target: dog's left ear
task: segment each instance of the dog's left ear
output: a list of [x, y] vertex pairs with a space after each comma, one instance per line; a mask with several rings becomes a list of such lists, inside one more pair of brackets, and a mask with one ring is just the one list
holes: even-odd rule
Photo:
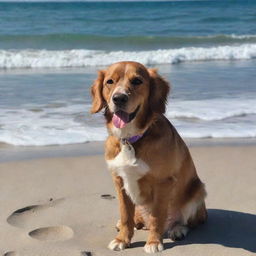
[[102, 93], [103, 87], [103, 82], [105, 73], [102, 69], [101, 71], [98, 71], [98, 77], [94, 82], [91, 88], [92, 102], [91, 113], [96, 113], [100, 111], [104, 106], [105, 101], [104, 100]]
[[158, 113], [160, 114], [165, 113], [167, 100], [168, 92], [169, 94], [170, 88], [169, 83], [162, 77], [158, 74], [156, 69], [148, 69], [148, 70], [150, 77], [150, 94], [149, 96], [150, 106], [153, 112]]

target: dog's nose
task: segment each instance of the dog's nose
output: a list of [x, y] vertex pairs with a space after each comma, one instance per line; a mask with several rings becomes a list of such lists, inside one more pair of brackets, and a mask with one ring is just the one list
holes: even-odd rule
[[125, 94], [119, 93], [115, 93], [112, 98], [113, 101], [115, 105], [121, 106], [119, 105], [124, 105], [126, 104], [128, 100], [128, 96]]

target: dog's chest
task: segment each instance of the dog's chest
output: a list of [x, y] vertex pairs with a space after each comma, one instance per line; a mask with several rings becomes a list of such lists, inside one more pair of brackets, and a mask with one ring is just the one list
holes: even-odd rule
[[112, 160], [107, 160], [107, 163], [110, 170], [115, 172], [118, 176], [122, 177], [126, 194], [130, 197], [134, 204], [138, 205], [143, 203], [143, 198], [141, 197], [141, 193], [138, 181], [141, 178], [149, 171], [149, 167], [145, 162], [140, 159], [136, 158], [134, 149], [131, 145], [126, 143], [126, 144], [122, 145], [120, 153]]

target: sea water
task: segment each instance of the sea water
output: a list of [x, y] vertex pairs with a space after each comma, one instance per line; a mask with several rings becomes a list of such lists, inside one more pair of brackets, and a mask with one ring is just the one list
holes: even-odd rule
[[150, 67], [157, 67], [162, 75], [171, 81], [172, 89], [166, 115], [183, 137], [194, 138], [233, 138], [256, 137], [256, 1], [241, 1], [182, 1], [154, 2], [28, 2], [11, 3], [0, 2], [0, 142], [16, 145], [43, 145], [80, 143], [88, 141], [105, 140], [106, 134], [102, 113], [91, 116], [89, 112], [91, 102], [89, 89], [97, 74], [97, 70], [117, 61], [127, 60], [138, 61]]

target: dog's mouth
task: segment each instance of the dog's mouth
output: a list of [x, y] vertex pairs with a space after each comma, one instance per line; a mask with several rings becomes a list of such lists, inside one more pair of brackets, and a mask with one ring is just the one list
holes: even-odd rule
[[126, 111], [119, 110], [114, 113], [112, 119], [113, 123], [116, 128], [123, 128], [130, 122], [135, 118], [139, 110], [139, 105], [134, 112], [130, 113], [124, 112]]

